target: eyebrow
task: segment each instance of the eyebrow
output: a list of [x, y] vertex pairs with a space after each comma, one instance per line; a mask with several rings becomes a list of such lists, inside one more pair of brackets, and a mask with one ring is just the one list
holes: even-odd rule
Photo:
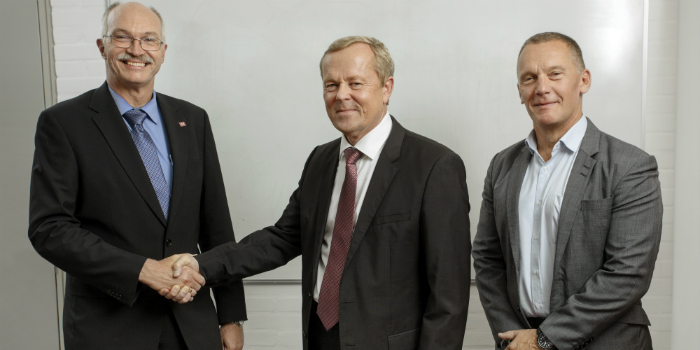
[[[566, 68], [562, 65], [553, 65], [555, 66], [547, 67], [544, 69], [545, 71], [560, 70], [566, 70]], [[524, 70], [519, 74], [518, 78], [520, 78], [527, 75], [533, 74], [531, 70]]]
[[[118, 28], [115, 29], [111, 32], [113, 33], [118, 32], [122, 32], [126, 34], [132, 35], [129, 31], [124, 29]], [[157, 32], [149, 31], [150, 32], [145, 32], [143, 35], [160, 37], [158, 33]]]
[[[357, 75], [353, 75], [353, 76], [346, 77], [345, 81], [348, 82], [355, 80], [360, 80], [364, 81], [368, 79], [364, 79]], [[323, 80], [324, 83], [329, 82], [337, 82], [340, 80], [333, 78], [327, 78]]]

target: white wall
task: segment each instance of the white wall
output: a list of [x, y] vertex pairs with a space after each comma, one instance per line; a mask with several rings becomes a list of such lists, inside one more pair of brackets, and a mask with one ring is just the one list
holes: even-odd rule
[[700, 325], [700, 280], [698, 270], [700, 263], [700, 216], [698, 212], [700, 205], [700, 184], [697, 177], [700, 172], [700, 159], [698, 152], [700, 145], [698, 134], [700, 130], [700, 113], [698, 107], [698, 98], [700, 94], [700, 23], [700, 3], [696, 0], [681, 0], [679, 6], [678, 46], [677, 113], [676, 157], [679, 161], [676, 170], [676, 185], [678, 189], [676, 199], [677, 207], [675, 218], [673, 288], [672, 341], [673, 349], [683, 349], [698, 346], [688, 342], [689, 338], [693, 339]]
[[[645, 149], [656, 157], [659, 164], [665, 210], [662, 243], [651, 287], [643, 302], [652, 322], [651, 331], [655, 349], [671, 349], [671, 316], [672, 306], [674, 226], [676, 135], [676, 102], [679, 1], [650, 0], [649, 14], [648, 77]], [[105, 0], [52, 0], [58, 93], [59, 101], [67, 99], [98, 86], [104, 81], [104, 64], [95, 45], [95, 39], [100, 35], [101, 27], [100, 20]], [[246, 349], [301, 349], [300, 319], [300, 285], [288, 284], [247, 284], [246, 289], [250, 321], [245, 325], [246, 337]], [[472, 286], [472, 299], [464, 349], [492, 349], [492, 342], [484, 314], [478, 300], [476, 289]], [[472, 206], [478, 209], [481, 188], [471, 188]]]
[[673, 252], [675, 197], [675, 175], [676, 95], [678, 36], [678, 1], [650, 0], [649, 11], [648, 73], [647, 92], [646, 151], [656, 156], [659, 167], [664, 209], [662, 241], [650, 290], [643, 300], [643, 305], [650, 317], [652, 325], [650, 329], [655, 349], [670, 349], [673, 271]]

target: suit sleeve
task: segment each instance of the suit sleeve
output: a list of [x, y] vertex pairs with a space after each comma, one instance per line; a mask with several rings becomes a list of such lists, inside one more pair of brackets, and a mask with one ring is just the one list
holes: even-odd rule
[[461, 349], [466, 325], [470, 292], [470, 231], [469, 212], [470, 208], [466, 180], [466, 173], [462, 160], [455, 153], [449, 153], [442, 156], [433, 167], [425, 188], [420, 220], [420, 230], [425, 253], [426, 271], [430, 292], [423, 317], [419, 349]]
[[45, 110], [39, 117], [35, 139], [35, 151], [31, 175], [30, 198], [30, 219], [28, 236], [36, 251], [47, 260], [64, 271], [86, 282], [128, 305], [133, 305], [138, 295], [138, 277], [146, 258], [120, 249], [106, 242], [94, 233], [81, 228], [81, 223], [75, 216], [80, 178], [80, 173], [75, 156], [69, 141], [58, 122]]
[[217, 285], [237, 280], [271, 270], [284, 265], [291, 260], [301, 254], [300, 194], [304, 183], [306, 171], [316, 150], [314, 150], [308, 158], [298, 187], [291, 196], [288, 204], [281, 217], [274, 226], [270, 226], [258, 231], [254, 232], [242, 239], [240, 243], [228, 243], [215, 248], [196, 257], [202, 274], [209, 284]]
[[[206, 112], [204, 112], [204, 154], [203, 158], [204, 174], [200, 210], [200, 229], [199, 244], [202, 251], [208, 251], [217, 246], [230, 242], [235, 243], [235, 239], [221, 170], [211, 125]], [[213, 291], [217, 307], [217, 312], [220, 324], [247, 320], [244, 290], [242, 281], [238, 280], [230, 283], [214, 287]]]
[[494, 180], [494, 164], [495, 156], [488, 169], [484, 184], [480, 216], [474, 241], [473, 254], [476, 275], [475, 279], [480, 299], [492, 332], [496, 344], [500, 343], [497, 333], [524, 328], [512, 307], [508, 296], [506, 263], [502, 245], [507, 243], [501, 242], [495, 221], [493, 192]]
[[610, 225], [604, 251], [605, 261], [602, 268], [593, 274], [578, 293], [571, 296], [564, 306], [552, 312], [540, 327], [545, 335], [560, 349], [569, 349], [576, 348], [590, 341], [622, 316], [640, 301], [649, 288], [660, 242], [663, 209], [656, 161], [653, 156], [644, 156], [621, 179], [614, 189]]

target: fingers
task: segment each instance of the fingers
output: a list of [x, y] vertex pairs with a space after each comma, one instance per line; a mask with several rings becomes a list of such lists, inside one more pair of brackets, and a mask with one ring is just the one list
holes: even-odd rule
[[498, 337], [504, 340], [510, 340], [514, 339], [517, 335], [518, 331], [506, 331], [508, 332], [500, 333], [499, 332]]
[[178, 294], [173, 300], [178, 302], [179, 303], [184, 304], [182, 303], [187, 303], [191, 297], [191, 291], [192, 291], [189, 287], [185, 286], [186, 287], [182, 287], [182, 288]]
[[177, 278], [181, 275], [183, 267], [185, 266], [189, 266], [191, 262], [190, 260], [193, 259], [188, 255], [182, 255], [173, 263], [172, 267], [173, 273], [173, 277]]
[[179, 285], [175, 285], [171, 287], [169, 291], [166, 295], [164, 295], [166, 299], [168, 299], [172, 300], [175, 298], [176, 298], [180, 291], [181, 287]]
[[167, 299], [175, 301], [179, 303], [186, 303], [192, 301], [197, 292], [194, 288], [188, 286], [184, 286], [174, 285], [169, 291], [165, 288], [158, 292]]
[[188, 267], [184, 267], [181, 276], [177, 279], [178, 281], [177, 283], [181, 285], [187, 285], [191, 287], [196, 290], [199, 290], [205, 283], [205, 279], [197, 272], [193, 270]]
[[193, 274], [193, 278], [195, 282], [201, 286], [204, 286], [206, 281], [205, 280], [205, 279], [200, 273], [196, 272]]

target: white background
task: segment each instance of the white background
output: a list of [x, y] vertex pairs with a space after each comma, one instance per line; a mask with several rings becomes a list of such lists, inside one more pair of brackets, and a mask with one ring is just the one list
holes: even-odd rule
[[[157, 91], [185, 99], [206, 109], [211, 117], [237, 239], [277, 221], [300, 177], [304, 162], [313, 148], [340, 136], [328, 120], [323, 101], [319, 61], [330, 42], [347, 35], [372, 35], [387, 45], [395, 62], [395, 86], [388, 111], [406, 128], [433, 139], [456, 151], [465, 162], [471, 206], [472, 238], [476, 229], [484, 177], [491, 158], [499, 151], [524, 138], [532, 128], [528, 114], [520, 103], [516, 86], [516, 59], [522, 43], [531, 35], [545, 31], [558, 31], [573, 37], [582, 48], [587, 67], [591, 70], [593, 86], [584, 99], [584, 111], [599, 128], [639, 147], [642, 137], [642, 83], [644, 6], [642, 1], [460, 1], [299, 1], [161, 0], [148, 2], [163, 14], [168, 47], [165, 62], [156, 80]], [[299, 259], [287, 267], [253, 278], [301, 279]]]
[[[697, 119], [697, 101], [691, 97], [681, 99], [681, 93], [692, 94], [698, 75], [686, 61], [698, 62], [693, 56], [682, 52], [679, 47], [698, 49], [698, 31], [687, 26], [700, 24], [700, 12], [692, 4], [697, 0], [649, 0], [648, 25], [648, 88], [645, 96], [647, 109], [645, 126], [641, 131], [645, 150], [657, 157], [664, 203], [664, 218], [661, 248], [651, 286], [642, 303], [652, 322], [651, 331], [655, 349], [671, 349], [671, 328], [674, 335], [674, 349], [687, 348], [687, 334], [697, 327], [698, 306], [686, 301], [697, 300], [698, 281], [695, 260], [679, 253], [679, 248], [697, 249], [697, 240], [686, 237], [698, 237], [698, 225], [689, 222], [700, 216], [686, 213], [700, 208], [684, 198], [697, 195], [697, 181], [680, 182], [679, 177], [693, 178], [693, 172], [679, 173], [682, 164], [698, 164], [697, 156], [690, 155], [698, 149], [687, 142], [698, 129], [683, 122]], [[95, 45], [101, 29], [100, 18], [107, 0], [52, 0], [58, 94], [58, 101], [69, 99], [102, 84], [105, 77], [105, 65]], [[301, 294], [299, 285], [258, 284], [245, 284], [249, 319], [246, 325], [246, 349], [301, 349]], [[235, 228], [238, 236], [274, 222], [281, 212], [299, 177], [304, 160], [313, 146], [336, 137], [322, 107], [320, 80], [316, 66], [321, 54], [332, 40], [349, 33], [328, 36], [310, 62], [309, 79], [318, 79], [314, 84], [309, 106], [318, 109], [318, 122], [309, 125], [308, 132], [294, 136], [300, 140], [321, 129], [329, 134], [308, 142], [309, 147], [297, 155], [283, 145], [280, 152], [301, 158], [288, 163], [295, 167], [292, 171], [277, 172], [275, 179], [289, 176], [285, 189], [279, 189], [279, 203], [265, 214], [270, 218], [258, 224], [251, 223], [245, 232], [240, 224], [249, 225], [238, 208], [231, 210]], [[476, 288], [472, 286], [469, 314], [464, 349], [477, 350], [493, 349], [493, 343], [485, 316], [480, 304]], [[593, 71], [593, 87], [584, 99], [584, 107], [595, 123], [605, 131], [629, 141], [610, 128], [618, 117], [613, 115], [592, 115], [592, 98], [604, 87], [599, 81], [604, 77], [600, 69], [592, 66], [591, 50], [607, 35], [603, 34], [592, 43], [584, 43], [580, 34], [570, 34], [582, 45], [587, 64]], [[174, 74], [178, 85], [196, 83], [177, 77], [190, 69], [195, 70], [212, 63], [217, 57], [204, 53], [200, 60], [184, 62], [179, 66], [171, 66], [175, 51], [170, 50], [157, 81], [165, 80], [167, 74]], [[598, 9], [571, 13], [566, 11], [554, 12], [545, 7], [539, 8], [540, 14], [527, 20], [540, 26], [542, 30], [563, 30], [547, 26], [559, 16], [574, 21], [580, 16], [599, 17], [589, 13]], [[514, 72], [515, 56], [521, 43], [517, 42], [507, 55], [510, 60], [503, 69], [513, 69], [507, 84], [514, 86], [501, 99], [503, 103], [518, 103]], [[396, 44], [376, 34], [363, 31], [359, 33], [375, 35], [387, 43], [397, 62], [397, 90], [420, 90], [421, 86], [411, 87], [398, 80], [408, 73], [396, 54]], [[6, 302], [14, 304], [12, 309], [1, 309], [16, 316], [28, 307], [12, 295], [13, 291], [25, 295], [26, 288], [9, 288]], [[483, 174], [470, 175], [473, 206], [479, 207]], [[252, 185], [248, 183], [227, 182], [227, 191], [231, 202]], [[522, 1], [499, 1], [498, 16], [514, 16], [513, 6]], [[155, 5], [164, 14], [167, 27], [170, 20], [170, 2], [143, 0], [146, 5]], [[248, 9], [258, 5], [253, 0], [235, 7], [238, 14], [250, 14], [252, 21], [258, 16]], [[26, 138], [31, 140], [38, 113], [29, 113], [24, 120], [28, 127]], [[208, 29], [208, 34], [226, 31], [236, 23], [209, 27], [206, 20], [198, 26]], [[411, 101], [396, 99], [392, 100], [393, 112], [405, 126], [408, 115], [399, 116], [395, 109]], [[13, 318], [12, 325], [33, 325], [34, 314], [27, 314], [19, 319]], [[528, 118], [521, 105], [508, 121], [515, 123]], [[297, 81], [278, 76], [275, 84], [288, 86], [289, 90], [300, 89], [293, 84]], [[214, 129], [220, 152], [229, 135]], [[396, 11], [405, 11], [416, 2], [402, 1], [395, 4]], [[32, 161], [28, 158], [18, 167], [16, 172], [25, 174]], [[26, 225], [26, 209], [15, 215], [19, 225]], [[6, 198], [19, 207], [27, 208], [16, 202], [26, 203], [26, 196]], [[300, 45], [325, 33], [321, 30], [302, 38]], [[334, 25], [343, 25], [342, 21], [352, 21], [337, 11]], [[516, 29], [512, 36], [521, 36], [520, 42], [533, 33]], [[282, 8], [291, 1], [269, 3], [273, 9]], [[611, 98], [621, 97], [633, 90], [612, 92]], [[15, 337], [19, 333], [8, 330], [0, 338]], [[523, 133], [516, 138], [524, 138], [531, 125], [523, 125]], [[28, 180], [25, 185], [7, 183], [21, 188], [28, 194]], [[286, 57], [279, 57], [271, 61], [281, 65]], [[431, 43], [415, 42], [416, 50]], [[6, 234], [21, 235], [25, 233], [9, 229]], [[485, 29], [471, 35], [482, 35], [492, 29]], [[189, 95], [174, 95], [185, 100], [191, 100]], [[373, 3], [366, 11], [373, 11], [378, 7]], [[206, 87], [207, 93], [215, 93], [214, 87]], [[16, 116], [8, 116], [4, 121], [15, 120]], [[617, 1], [611, 1], [607, 6], [617, 6]], [[239, 121], [243, 117], [226, 115]], [[682, 293], [694, 295], [689, 297], [677, 296]], [[178, 29], [168, 25], [167, 32]], [[472, 165], [465, 159], [469, 172]], [[281, 97], [270, 96], [270, 102]], [[54, 270], [50, 264], [45, 263], [47, 269]], [[211, 111], [209, 106], [196, 102]], [[534, 6], [540, 2], [526, 2]], [[471, 98], [463, 93], [460, 98]], [[258, 113], [247, 118], [258, 118]], [[166, 88], [157, 83], [157, 89]], [[494, 118], [492, 114], [481, 119]], [[607, 13], [608, 7], [599, 10]], [[291, 72], [297, 78], [302, 75]], [[174, 90], [162, 91], [174, 94]], [[682, 189], [676, 196], [676, 188]], [[691, 157], [683, 156], [681, 150]], [[696, 286], [689, 288], [684, 283]], [[225, 98], [236, 97], [230, 94]]]

